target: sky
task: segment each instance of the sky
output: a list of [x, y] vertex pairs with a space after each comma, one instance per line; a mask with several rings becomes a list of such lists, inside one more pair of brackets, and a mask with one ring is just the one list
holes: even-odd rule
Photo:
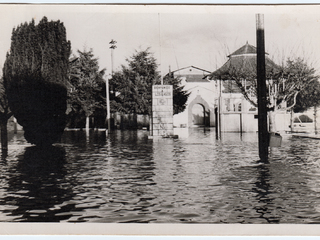
[[49, 20], [61, 20], [66, 28], [67, 39], [71, 41], [72, 52], [76, 54], [77, 50], [92, 49], [94, 54], [99, 60], [100, 69], [106, 68], [109, 75], [111, 71], [111, 51], [109, 42], [113, 39], [117, 41], [117, 47], [114, 51], [114, 71], [120, 70], [121, 65], [137, 51], [149, 48], [159, 64], [159, 70], [163, 76], [169, 71], [169, 67], [173, 70], [190, 66], [195, 66], [209, 71], [213, 71], [222, 66], [227, 60], [227, 56], [247, 43], [256, 46], [256, 14], [261, 13], [264, 17], [265, 39], [265, 48], [271, 59], [280, 64], [289, 57], [301, 57], [306, 59], [310, 65], [320, 72], [320, 5], [180, 5], [149, 5], [81, 4], [48, 4], [23, 4], [1, 4], [0, 9], [0, 67], [4, 63], [6, 54], [10, 49], [12, 29], [22, 23], [29, 22], [34, 18], [37, 24], [45, 15]]

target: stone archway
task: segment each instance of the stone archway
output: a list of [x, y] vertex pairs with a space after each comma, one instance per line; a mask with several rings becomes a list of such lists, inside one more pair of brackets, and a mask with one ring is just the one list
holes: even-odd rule
[[195, 104], [192, 108], [192, 125], [195, 126], [205, 126], [206, 114], [205, 107], [201, 104]]
[[209, 127], [210, 125], [210, 110], [209, 105], [199, 94], [195, 99], [191, 101], [191, 102], [188, 106], [188, 127], [194, 126], [193, 125], [192, 119], [193, 121], [193, 115], [192, 110], [195, 105], [198, 104], [202, 106], [204, 110], [205, 116], [205, 120], [204, 125]]

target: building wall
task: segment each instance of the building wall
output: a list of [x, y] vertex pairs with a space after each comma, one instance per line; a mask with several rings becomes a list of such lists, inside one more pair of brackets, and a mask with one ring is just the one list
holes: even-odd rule
[[257, 119], [254, 117], [257, 113], [257, 109], [250, 104], [240, 93], [223, 93], [221, 103], [221, 130], [224, 132], [255, 132], [258, 130], [258, 126]]
[[[206, 107], [205, 111], [209, 111], [210, 125], [211, 127], [215, 126], [215, 116], [214, 112], [215, 106], [215, 99], [217, 98], [216, 93], [214, 90], [214, 82], [192, 82], [190, 83], [183, 81], [185, 87], [183, 88], [186, 90], [191, 93], [190, 94], [187, 102], [187, 106], [184, 112], [174, 115], [174, 126], [177, 127], [183, 126], [186, 127], [191, 127], [189, 119], [190, 114], [190, 110], [192, 113], [192, 106], [190, 109], [190, 105], [192, 102], [192, 105], [197, 104], [201, 104]], [[200, 100], [196, 102], [195, 101], [196, 99]], [[206, 104], [203, 103], [205, 102]]]
[[291, 119], [290, 113], [288, 113], [285, 111], [280, 111], [275, 115], [276, 131], [279, 132], [287, 132], [291, 131], [290, 128], [290, 117]]
[[[219, 81], [204, 81], [206, 80], [198, 81], [188, 82], [188, 77], [191, 74], [198, 74], [200, 80], [202, 79], [201, 74], [205, 74], [200, 71], [189, 68], [187, 68], [175, 73], [175, 76], [180, 76], [185, 89], [190, 93], [187, 103], [187, 106], [184, 112], [174, 115], [174, 127], [192, 127], [192, 123], [190, 120], [190, 115], [192, 111], [192, 107], [196, 104], [200, 104], [206, 108], [205, 110], [209, 111], [210, 127], [216, 127], [216, 121], [215, 109], [218, 108], [219, 100], [219, 88], [220, 84]], [[256, 117], [258, 113], [257, 108], [253, 106], [250, 102], [245, 99], [241, 93], [235, 92], [231, 89], [232, 93], [229, 92], [228, 84], [224, 83], [223, 82], [221, 92], [221, 110], [220, 114], [221, 122], [221, 130], [225, 132], [258, 132], [258, 121]], [[277, 131], [288, 131], [290, 123], [290, 114], [283, 112], [278, 112], [275, 118], [276, 122]]]
[[242, 124], [243, 122], [242, 132], [257, 132], [258, 130], [258, 119], [254, 116], [258, 113], [252, 112], [242, 113]]
[[[258, 113], [258, 109], [255, 107], [248, 101], [239, 93], [226, 93], [222, 94], [221, 107], [221, 130], [224, 132], [258, 132], [258, 120], [256, 117]], [[276, 132], [283, 132], [290, 131], [290, 114], [283, 110], [284, 111], [278, 111], [275, 117]]]

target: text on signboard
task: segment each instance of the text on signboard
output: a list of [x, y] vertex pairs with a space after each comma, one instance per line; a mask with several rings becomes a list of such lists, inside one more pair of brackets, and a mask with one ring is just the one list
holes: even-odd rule
[[171, 96], [171, 92], [163, 91], [164, 90], [157, 92], [155, 92], [155, 96]]

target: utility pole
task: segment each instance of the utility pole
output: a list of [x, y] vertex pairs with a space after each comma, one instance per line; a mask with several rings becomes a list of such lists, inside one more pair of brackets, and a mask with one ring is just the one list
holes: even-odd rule
[[269, 138], [267, 122], [267, 108], [266, 85], [266, 80], [265, 57], [265, 50], [264, 27], [264, 14], [256, 14], [256, 30], [257, 30], [256, 34], [257, 48], [257, 84], [258, 106], [258, 124], [259, 146], [259, 154], [260, 160], [264, 163], [268, 163], [268, 154]]
[[222, 126], [221, 121], [222, 105], [222, 81], [221, 79], [216, 81], [220, 81], [218, 83], [219, 92], [218, 103], [218, 107], [217, 111], [218, 117], [217, 116], [218, 121], [219, 122], [215, 124], [218, 125], [215, 127], [218, 129], [217, 132], [217, 139], [220, 139], [221, 141], [221, 132], [222, 132], [221, 128]]
[[[110, 99], [109, 82], [109, 77], [107, 77], [106, 84], [106, 92], [107, 110], [107, 116], [108, 132], [111, 132], [110, 115]], [[116, 41], [112, 39], [109, 43], [111, 46], [110, 45], [111, 53], [111, 79], [113, 76], [113, 58], [113, 53], [114, 49], [118, 46], [114, 45], [117, 43]]]

